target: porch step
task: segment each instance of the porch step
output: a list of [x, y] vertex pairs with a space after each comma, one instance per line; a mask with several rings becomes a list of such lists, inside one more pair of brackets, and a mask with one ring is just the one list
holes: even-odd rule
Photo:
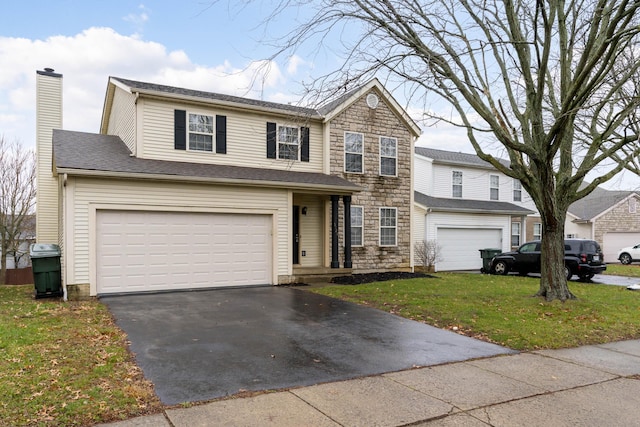
[[340, 268], [336, 269], [317, 267], [319, 268], [307, 268], [295, 269], [292, 279], [292, 283], [305, 283], [309, 284], [314, 283], [326, 283], [330, 282], [332, 278], [341, 276], [350, 275], [352, 274], [352, 269]]

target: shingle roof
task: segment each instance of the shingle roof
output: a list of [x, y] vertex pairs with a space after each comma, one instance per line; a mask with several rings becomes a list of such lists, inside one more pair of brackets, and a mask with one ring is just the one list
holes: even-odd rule
[[120, 138], [116, 136], [59, 130], [53, 130], [53, 148], [54, 166], [58, 172], [73, 173], [78, 174], [92, 172], [115, 176], [122, 175], [134, 175], [140, 178], [168, 179], [172, 177], [196, 181], [206, 181], [245, 185], [255, 185], [259, 184], [289, 188], [304, 188], [345, 193], [359, 192], [361, 188], [354, 184], [339, 177], [318, 173], [299, 172], [283, 170], [256, 168], [222, 165], [203, 164], [135, 158], [131, 156], [131, 152]]
[[118, 81], [131, 88], [143, 91], [148, 91], [205, 99], [256, 107], [268, 109], [280, 110], [311, 117], [319, 117], [320, 115], [317, 110], [288, 104], [283, 104], [252, 99], [228, 95], [204, 91], [181, 88], [170, 86], [131, 80], [118, 77], [111, 77], [111, 79]]
[[[433, 159], [435, 162], [444, 164], [469, 166], [483, 168], [495, 169], [491, 164], [481, 159], [475, 154], [448, 151], [423, 147], [415, 147], [416, 154]], [[507, 160], [499, 159], [501, 163], [508, 167], [511, 163]]]
[[568, 211], [572, 214], [578, 217], [579, 220], [590, 220], [602, 213], [626, 198], [631, 194], [636, 193], [632, 191], [612, 191], [597, 187], [595, 190], [584, 198], [575, 202], [569, 207]]
[[457, 212], [465, 212], [510, 215], [527, 215], [535, 212], [527, 209], [508, 202], [476, 200], [440, 198], [425, 195], [416, 191], [414, 194], [414, 201], [434, 211]]

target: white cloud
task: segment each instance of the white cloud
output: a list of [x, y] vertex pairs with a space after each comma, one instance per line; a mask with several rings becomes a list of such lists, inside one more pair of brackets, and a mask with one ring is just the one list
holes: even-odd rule
[[142, 40], [136, 36], [121, 35], [110, 28], [90, 28], [73, 36], [54, 36], [41, 41], [21, 38], [0, 37], [0, 63], [5, 64], [0, 72], [0, 133], [12, 139], [16, 138], [29, 146], [33, 146], [35, 137], [35, 71], [50, 67], [63, 74], [63, 124], [65, 129], [92, 132], [98, 131], [108, 77], [113, 76], [209, 91], [266, 99], [270, 99], [272, 93], [285, 92], [286, 79], [275, 62], [252, 62], [245, 66], [235, 66], [222, 60], [220, 64], [211, 66], [194, 64], [183, 50], [169, 51], [162, 44]]

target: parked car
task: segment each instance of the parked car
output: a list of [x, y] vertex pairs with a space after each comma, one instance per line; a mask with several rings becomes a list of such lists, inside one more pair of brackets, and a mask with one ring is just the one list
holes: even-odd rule
[[618, 253], [617, 259], [623, 264], [627, 265], [633, 262], [640, 261], [640, 244], [632, 247], [626, 247], [621, 249]]
[[[596, 241], [584, 239], [566, 239], [565, 244], [565, 272], [568, 281], [574, 275], [578, 276], [580, 280], [587, 281], [597, 274], [606, 270], [606, 266], [600, 246]], [[506, 274], [510, 272], [516, 272], [523, 276], [529, 273], [539, 273], [541, 269], [541, 240], [526, 242], [515, 251], [498, 254], [492, 259], [490, 271], [494, 274]]]

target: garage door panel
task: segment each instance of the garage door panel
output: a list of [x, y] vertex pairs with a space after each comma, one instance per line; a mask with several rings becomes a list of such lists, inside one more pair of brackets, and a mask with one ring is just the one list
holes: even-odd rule
[[265, 284], [271, 284], [272, 260], [271, 216], [265, 215], [124, 211], [97, 211], [97, 293], [129, 292]]
[[604, 234], [603, 241], [603, 252], [605, 261], [609, 263], [619, 262], [616, 257], [619, 250], [625, 247], [634, 246], [640, 243], [640, 232], [610, 232]]
[[437, 242], [440, 247], [440, 256], [441, 260], [437, 262], [436, 267], [438, 271], [473, 270], [482, 268], [482, 261], [479, 250], [487, 248], [502, 248], [502, 229], [455, 228], [439, 227], [437, 230]]

